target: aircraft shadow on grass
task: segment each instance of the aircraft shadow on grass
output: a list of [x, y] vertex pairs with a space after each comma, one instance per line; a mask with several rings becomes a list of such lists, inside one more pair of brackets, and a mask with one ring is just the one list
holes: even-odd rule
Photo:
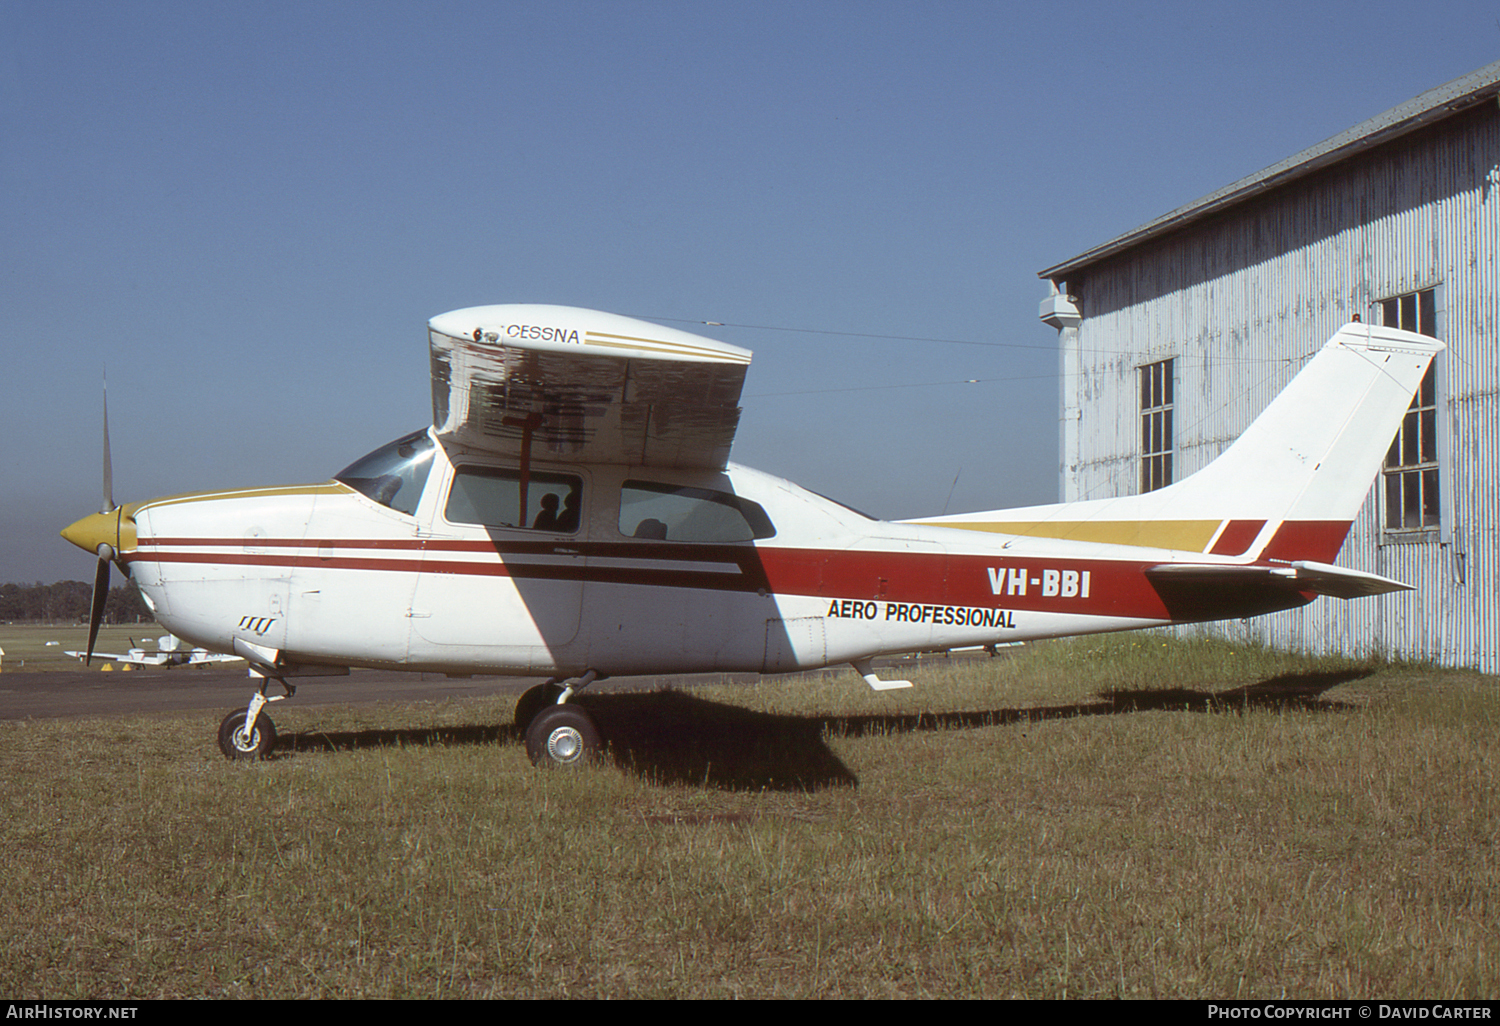
[[[1333, 672], [1286, 674], [1222, 692], [1178, 688], [1104, 691], [1097, 700], [1056, 706], [939, 713], [847, 715], [795, 715], [758, 712], [673, 690], [644, 693], [594, 694], [583, 700], [609, 723], [610, 759], [621, 768], [656, 782], [696, 784], [726, 790], [772, 790], [803, 791], [857, 785], [858, 779], [828, 747], [827, 738], [984, 728], [1086, 716], [1171, 711], [1231, 713], [1258, 710], [1347, 711], [1356, 706], [1322, 697], [1332, 687], [1371, 675], [1370, 669]], [[278, 752], [336, 751], [396, 746], [449, 746], [524, 743], [522, 735], [510, 724], [395, 730], [287, 733], [278, 740]]]

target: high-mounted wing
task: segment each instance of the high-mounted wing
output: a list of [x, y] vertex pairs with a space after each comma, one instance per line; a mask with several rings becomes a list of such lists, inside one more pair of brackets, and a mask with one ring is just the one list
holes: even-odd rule
[[689, 333], [617, 315], [571, 307], [532, 305], [498, 305], [464, 309], [433, 317], [429, 323], [434, 419], [439, 435], [462, 446], [518, 455], [528, 448], [531, 459], [717, 469], [725, 466], [740, 414], [739, 399], [751, 352]]

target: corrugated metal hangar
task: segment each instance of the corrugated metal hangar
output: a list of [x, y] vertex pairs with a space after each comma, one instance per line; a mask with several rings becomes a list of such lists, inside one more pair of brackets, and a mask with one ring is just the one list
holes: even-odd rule
[[1432, 334], [1447, 344], [1418, 393], [1338, 560], [1341, 564], [1414, 584], [1415, 591], [1347, 601], [1322, 597], [1307, 607], [1218, 627], [1236, 637], [1314, 652], [1374, 653], [1500, 672], [1500, 326], [1500, 70], [1500, 61], [1429, 92], [1270, 167], [1040, 273], [1053, 286], [1040, 315], [1060, 332], [1062, 501], [1123, 495], [1159, 488], [1204, 466], [1229, 445], [1339, 327], [1356, 318]]

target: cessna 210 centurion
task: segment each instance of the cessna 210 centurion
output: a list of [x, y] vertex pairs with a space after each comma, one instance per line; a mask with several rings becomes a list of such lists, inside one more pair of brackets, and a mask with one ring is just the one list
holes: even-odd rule
[[[294, 693], [287, 678], [347, 673], [349, 667], [549, 677], [519, 700], [515, 719], [534, 764], [587, 762], [601, 750], [601, 734], [575, 695], [604, 675], [724, 671], [785, 672], [849, 662], [874, 689], [909, 686], [877, 677], [874, 656], [1250, 616], [1303, 605], [1319, 594], [1350, 598], [1407, 588], [1397, 581], [1332, 565], [1439, 341], [1400, 330], [1353, 322], [1337, 332], [1230, 448], [1195, 475], [1142, 495], [896, 522], [877, 521], [783, 480], [728, 462], [750, 351], [685, 332], [607, 313], [558, 306], [496, 305], [449, 312], [429, 321], [434, 422], [357, 460], [328, 483], [189, 494], [115, 506], [111, 494], [106, 420], [104, 510], [69, 526], [62, 535], [98, 558], [90, 652], [113, 562], [133, 581], [160, 623], [195, 646], [245, 658], [261, 682], [248, 705], [224, 718], [218, 740], [228, 758], [265, 757], [276, 738], [264, 705]], [[287, 694], [267, 696], [273, 679]]]

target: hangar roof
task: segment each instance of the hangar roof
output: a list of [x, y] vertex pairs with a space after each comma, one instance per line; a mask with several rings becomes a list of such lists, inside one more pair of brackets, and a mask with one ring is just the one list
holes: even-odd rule
[[1038, 277], [1055, 281], [1066, 279], [1076, 272], [1115, 254], [1178, 229], [1214, 213], [1438, 121], [1500, 94], [1500, 60], [1431, 90], [1252, 175], [1239, 180], [1066, 261], [1038, 272]]

